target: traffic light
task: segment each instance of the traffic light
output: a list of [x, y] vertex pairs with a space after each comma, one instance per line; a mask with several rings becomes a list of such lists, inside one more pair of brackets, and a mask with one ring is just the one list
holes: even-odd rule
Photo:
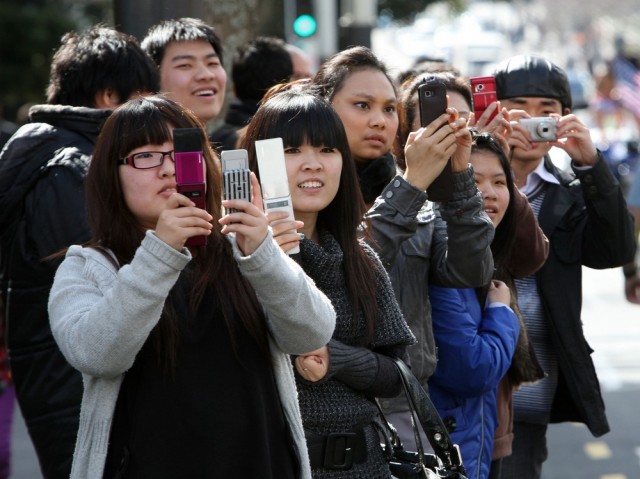
[[300, 37], [304, 38], [309, 37], [315, 34], [317, 29], [317, 22], [313, 4], [313, 0], [295, 0], [295, 13], [293, 19], [293, 32]]

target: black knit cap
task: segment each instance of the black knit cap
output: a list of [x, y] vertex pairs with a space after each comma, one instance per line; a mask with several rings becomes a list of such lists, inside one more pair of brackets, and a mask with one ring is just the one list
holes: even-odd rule
[[498, 65], [494, 73], [496, 81], [497, 96], [499, 100], [517, 97], [540, 97], [553, 98], [560, 101], [563, 108], [571, 108], [572, 104], [571, 92], [567, 76], [562, 69], [550, 61], [540, 56], [530, 55], [518, 55], [508, 59]]

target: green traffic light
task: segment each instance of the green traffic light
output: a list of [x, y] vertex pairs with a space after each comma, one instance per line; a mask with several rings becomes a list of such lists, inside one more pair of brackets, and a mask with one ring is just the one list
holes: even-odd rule
[[303, 14], [296, 18], [293, 24], [294, 33], [301, 37], [308, 37], [312, 35], [316, 32], [317, 24], [316, 19], [312, 16], [307, 14]]

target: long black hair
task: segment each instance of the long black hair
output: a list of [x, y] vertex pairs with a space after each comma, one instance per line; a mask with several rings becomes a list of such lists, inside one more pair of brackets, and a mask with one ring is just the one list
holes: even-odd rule
[[[256, 341], [261, 351], [268, 355], [268, 344], [267, 333], [262, 309], [252, 288], [242, 276], [233, 257], [230, 244], [221, 232], [221, 227], [218, 222], [221, 210], [221, 173], [218, 159], [209, 145], [203, 125], [190, 111], [163, 96], [149, 96], [130, 100], [116, 109], [107, 120], [98, 138], [86, 180], [87, 202], [89, 220], [93, 237], [87, 245], [107, 248], [114, 253], [120, 266], [130, 263], [145, 234], [144, 230], [126, 204], [119, 179], [118, 168], [130, 166], [118, 166], [118, 161], [136, 148], [149, 144], [159, 144], [173, 140], [173, 128], [200, 128], [204, 147], [203, 151], [206, 167], [207, 200], [206, 209], [213, 217], [213, 229], [206, 246], [194, 248], [194, 284], [190, 300], [191, 308], [196, 311], [206, 292], [212, 292], [218, 299], [232, 338], [235, 328], [243, 326]], [[171, 307], [171, 301], [166, 301], [162, 318], [152, 334], [159, 360], [163, 365], [171, 367], [175, 364], [175, 350], [177, 338], [176, 319]]]
[[511, 253], [514, 246], [517, 220], [514, 203], [514, 197], [519, 193], [514, 183], [513, 176], [508, 158], [500, 143], [488, 133], [474, 133], [471, 150], [471, 154], [478, 152], [486, 152], [495, 155], [498, 159], [505, 175], [507, 188], [509, 193], [509, 202], [503, 218], [495, 230], [495, 234], [491, 246], [496, 271], [495, 276], [498, 279], [504, 280], [509, 278], [508, 267], [508, 263], [511, 257]]
[[348, 293], [354, 306], [353, 315], [362, 312], [367, 323], [369, 334], [374, 332], [378, 314], [375, 284], [375, 271], [372, 261], [367, 255], [358, 239], [358, 231], [362, 223], [366, 208], [358, 183], [355, 164], [351, 155], [345, 130], [338, 115], [327, 101], [317, 95], [294, 86], [274, 94], [261, 105], [249, 124], [243, 142], [243, 147], [248, 150], [251, 169], [258, 174], [255, 146], [255, 141], [269, 138], [282, 137], [285, 147], [297, 147], [307, 144], [316, 147], [323, 146], [337, 149], [342, 155], [342, 170], [337, 194], [327, 207], [318, 213], [317, 228], [330, 232], [339, 244], [343, 252], [345, 275]]

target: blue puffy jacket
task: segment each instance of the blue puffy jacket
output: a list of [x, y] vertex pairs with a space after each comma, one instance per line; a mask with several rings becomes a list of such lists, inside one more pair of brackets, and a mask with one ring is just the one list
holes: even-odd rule
[[438, 349], [438, 362], [435, 372], [428, 382], [430, 396], [445, 424], [450, 428], [452, 441], [460, 446], [463, 461], [469, 478], [477, 479], [488, 477], [491, 461], [494, 436], [497, 425], [496, 398], [497, 385], [508, 370], [515, 350], [519, 332], [519, 322], [514, 312], [505, 305], [498, 303], [486, 307], [483, 313], [474, 289], [456, 289], [431, 286], [429, 291], [432, 307], [432, 318], [435, 341]]

